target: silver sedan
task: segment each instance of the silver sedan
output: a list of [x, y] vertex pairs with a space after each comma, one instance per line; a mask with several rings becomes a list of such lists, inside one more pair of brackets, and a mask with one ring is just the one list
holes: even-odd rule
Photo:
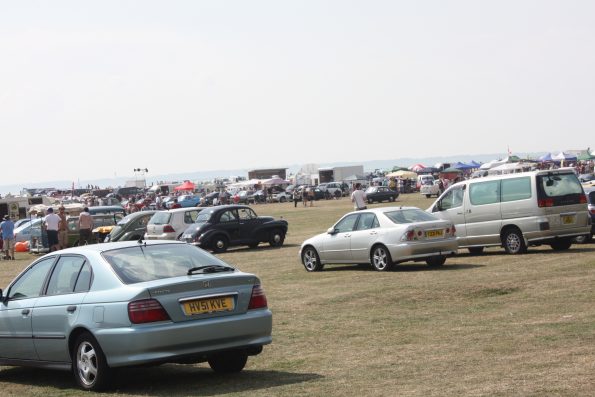
[[371, 264], [378, 271], [388, 270], [393, 264], [408, 261], [424, 261], [431, 266], [440, 266], [444, 264], [447, 256], [455, 254], [458, 248], [454, 225], [448, 221], [441, 220], [416, 207], [383, 207], [348, 213], [326, 232], [313, 237], [303, 242], [299, 254], [306, 271], [320, 271], [325, 264], [350, 263], [358, 264], [363, 263]]
[[215, 372], [237, 372], [244, 368], [248, 356], [259, 354], [265, 345], [271, 343], [272, 317], [264, 292], [257, 277], [234, 268], [199, 248], [179, 242], [149, 242], [129, 241], [76, 247], [45, 255], [32, 263], [0, 295], [0, 365], [36, 366], [73, 371], [77, 383], [85, 390], [99, 390], [108, 386], [113, 368], [172, 362], [196, 363], [207, 361]]

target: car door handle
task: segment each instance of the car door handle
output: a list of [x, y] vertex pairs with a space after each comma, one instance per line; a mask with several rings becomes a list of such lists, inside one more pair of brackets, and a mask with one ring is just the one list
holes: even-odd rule
[[345, 234], [344, 237], [345, 238], [351, 237], [351, 235], [349, 234]]
[[21, 312], [21, 314], [27, 316], [25, 315], [29, 315], [30, 311], [30, 309], [23, 309]]
[[67, 310], [67, 312], [71, 313], [75, 311], [76, 311], [77, 307], [75, 306], [68, 306], [66, 310]]
[[368, 234], [372, 235], [376, 235], [379, 234], [375, 231], [372, 231]]

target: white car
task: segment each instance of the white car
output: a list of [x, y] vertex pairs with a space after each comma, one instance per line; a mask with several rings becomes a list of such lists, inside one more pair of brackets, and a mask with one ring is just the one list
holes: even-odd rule
[[369, 263], [378, 271], [388, 270], [394, 264], [407, 261], [425, 261], [430, 266], [440, 266], [445, 264], [446, 256], [456, 254], [458, 247], [454, 225], [449, 221], [444, 221], [416, 207], [391, 207], [383, 207], [348, 213], [324, 233], [315, 236], [303, 242], [298, 255], [307, 271], [320, 271], [325, 264]]
[[277, 192], [279, 193], [274, 193], [272, 196], [272, 201], [277, 202], [283, 203], [292, 200], [292, 195], [285, 192]]
[[421, 194], [426, 196], [426, 198], [431, 198], [431, 196], [434, 196], [439, 197], [441, 193], [439, 186], [440, 181], [436, 179], [433, 183], [429, 184], [425, 184], [421, 185], [420, 190]]
[[185, 208], [181, 208], [159, 211], [154, 214], [148, 222], [146, 231], [144, 238], [148, 240], [159, 240], [163, 239], [168, 240], [175, 240], [180, 238], [187, 227], [194, 223], [198, 215], [203, 208], [199, 207], [189, 207]]

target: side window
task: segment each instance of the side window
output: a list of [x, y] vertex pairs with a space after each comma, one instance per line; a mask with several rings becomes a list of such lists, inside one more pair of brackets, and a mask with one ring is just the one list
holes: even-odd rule
[[236, 219], [236, 217], [232, 210], [228, 210], [224, 212], [223, 212], [220, 217], [220, 222], [226, 222], [235, 221]]
[[187, 225], [188, 224], [194, 223], [197, 217], [199, 212], [195, 211], [189, 211], [184, 213], [184, 221]]
[[470, 202], [474, 205], [483, 205], [495, 203], [499, 202], [500, 193], [499, 190], [500, 184], [500, 180], [494, 180], [485, 182], [471, 183], [469, 187]]
[[151, 216], [142, 216], [138, 221], [137, 227], [146, 227]]
[[371, 213], [361, 213], [358, 222], [356, 231], [357, 230], [364, 230], [371, 229], [379, 227], [379, 224], [375, 214]]
[[335, 230], [339, 233], [341, 233], [353, 231], [358, 215], [359, 214], [353, 214], [344, 218], [335, 225]]
[[455, 188], [445, 193], [440, 202], [442, 210], [448, 210], [446, 209], [456, 208], [461, 206], [463, 202], [464, 192], [462, 188]]
[[89, 290], [90, 288], [92, 278], [92, 274], [90, 266], [86, 261], [82, 268], [77, 277], [74, 289], [74, 292], [84, 292]]
[[256, 217], [254, 213], [251, 209], [245, 208], [239, 208], [238, 211], [239, 219], [242, 220], [248, 220], [252, 219]]
[[521, 178], [503, 179], [501, 182], [502, 196], [501, 201], [506, 202], [527, 199], [531, 198], [531, 181], [530, 177], [519, 177]]
[[14, 283], [10, 288], [8, 295], [9, 299], [19, 299], [30, 298], [39, 296], [48, 272], [53, 264], [55, 257], [51, 257], [43, 260], [35, 264]]
[[50, 278], [46, 294], [49, 295], [56, 295], [70, 293], [74, 292], [76, 282], [80, 271], [85, 261], [84, 257], [72, 256], [62, 256], [58, 261]]

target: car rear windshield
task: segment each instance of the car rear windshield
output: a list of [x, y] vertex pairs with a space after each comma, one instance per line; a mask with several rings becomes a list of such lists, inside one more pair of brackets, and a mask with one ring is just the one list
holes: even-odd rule
[[396, 210], [384, 213], [391, 221], [397, 224], [413, 223], [417, 222], [434, 221], [438, 219], [430, 214], [420, 209], [414, 208], [409, 209]]
[[149, 221], [148, 224], [159, 225], [164, 225], [169, 223], [171, 215], [171, 213], [164, 211], [162, 212], [158, 212], [153, 215]]
[[170, 244], [142, 245], [135, 246], [107, 251], [102, 254], [105, 259], [111, 266], [120, 279], [126, 284], [131, 284], [187, 275], [189, 269], [201, 266], [219, 266], [230, 267], [219, 259], [205, 251], [192, 245], [182, 244]]
[[554, 206], [562, 205], [579, 204], [583, 189], [577, 177], [574, 173], [554, 173], [550, 174], [537, 176], [537, 181], [538, 199], [552, 199]]

